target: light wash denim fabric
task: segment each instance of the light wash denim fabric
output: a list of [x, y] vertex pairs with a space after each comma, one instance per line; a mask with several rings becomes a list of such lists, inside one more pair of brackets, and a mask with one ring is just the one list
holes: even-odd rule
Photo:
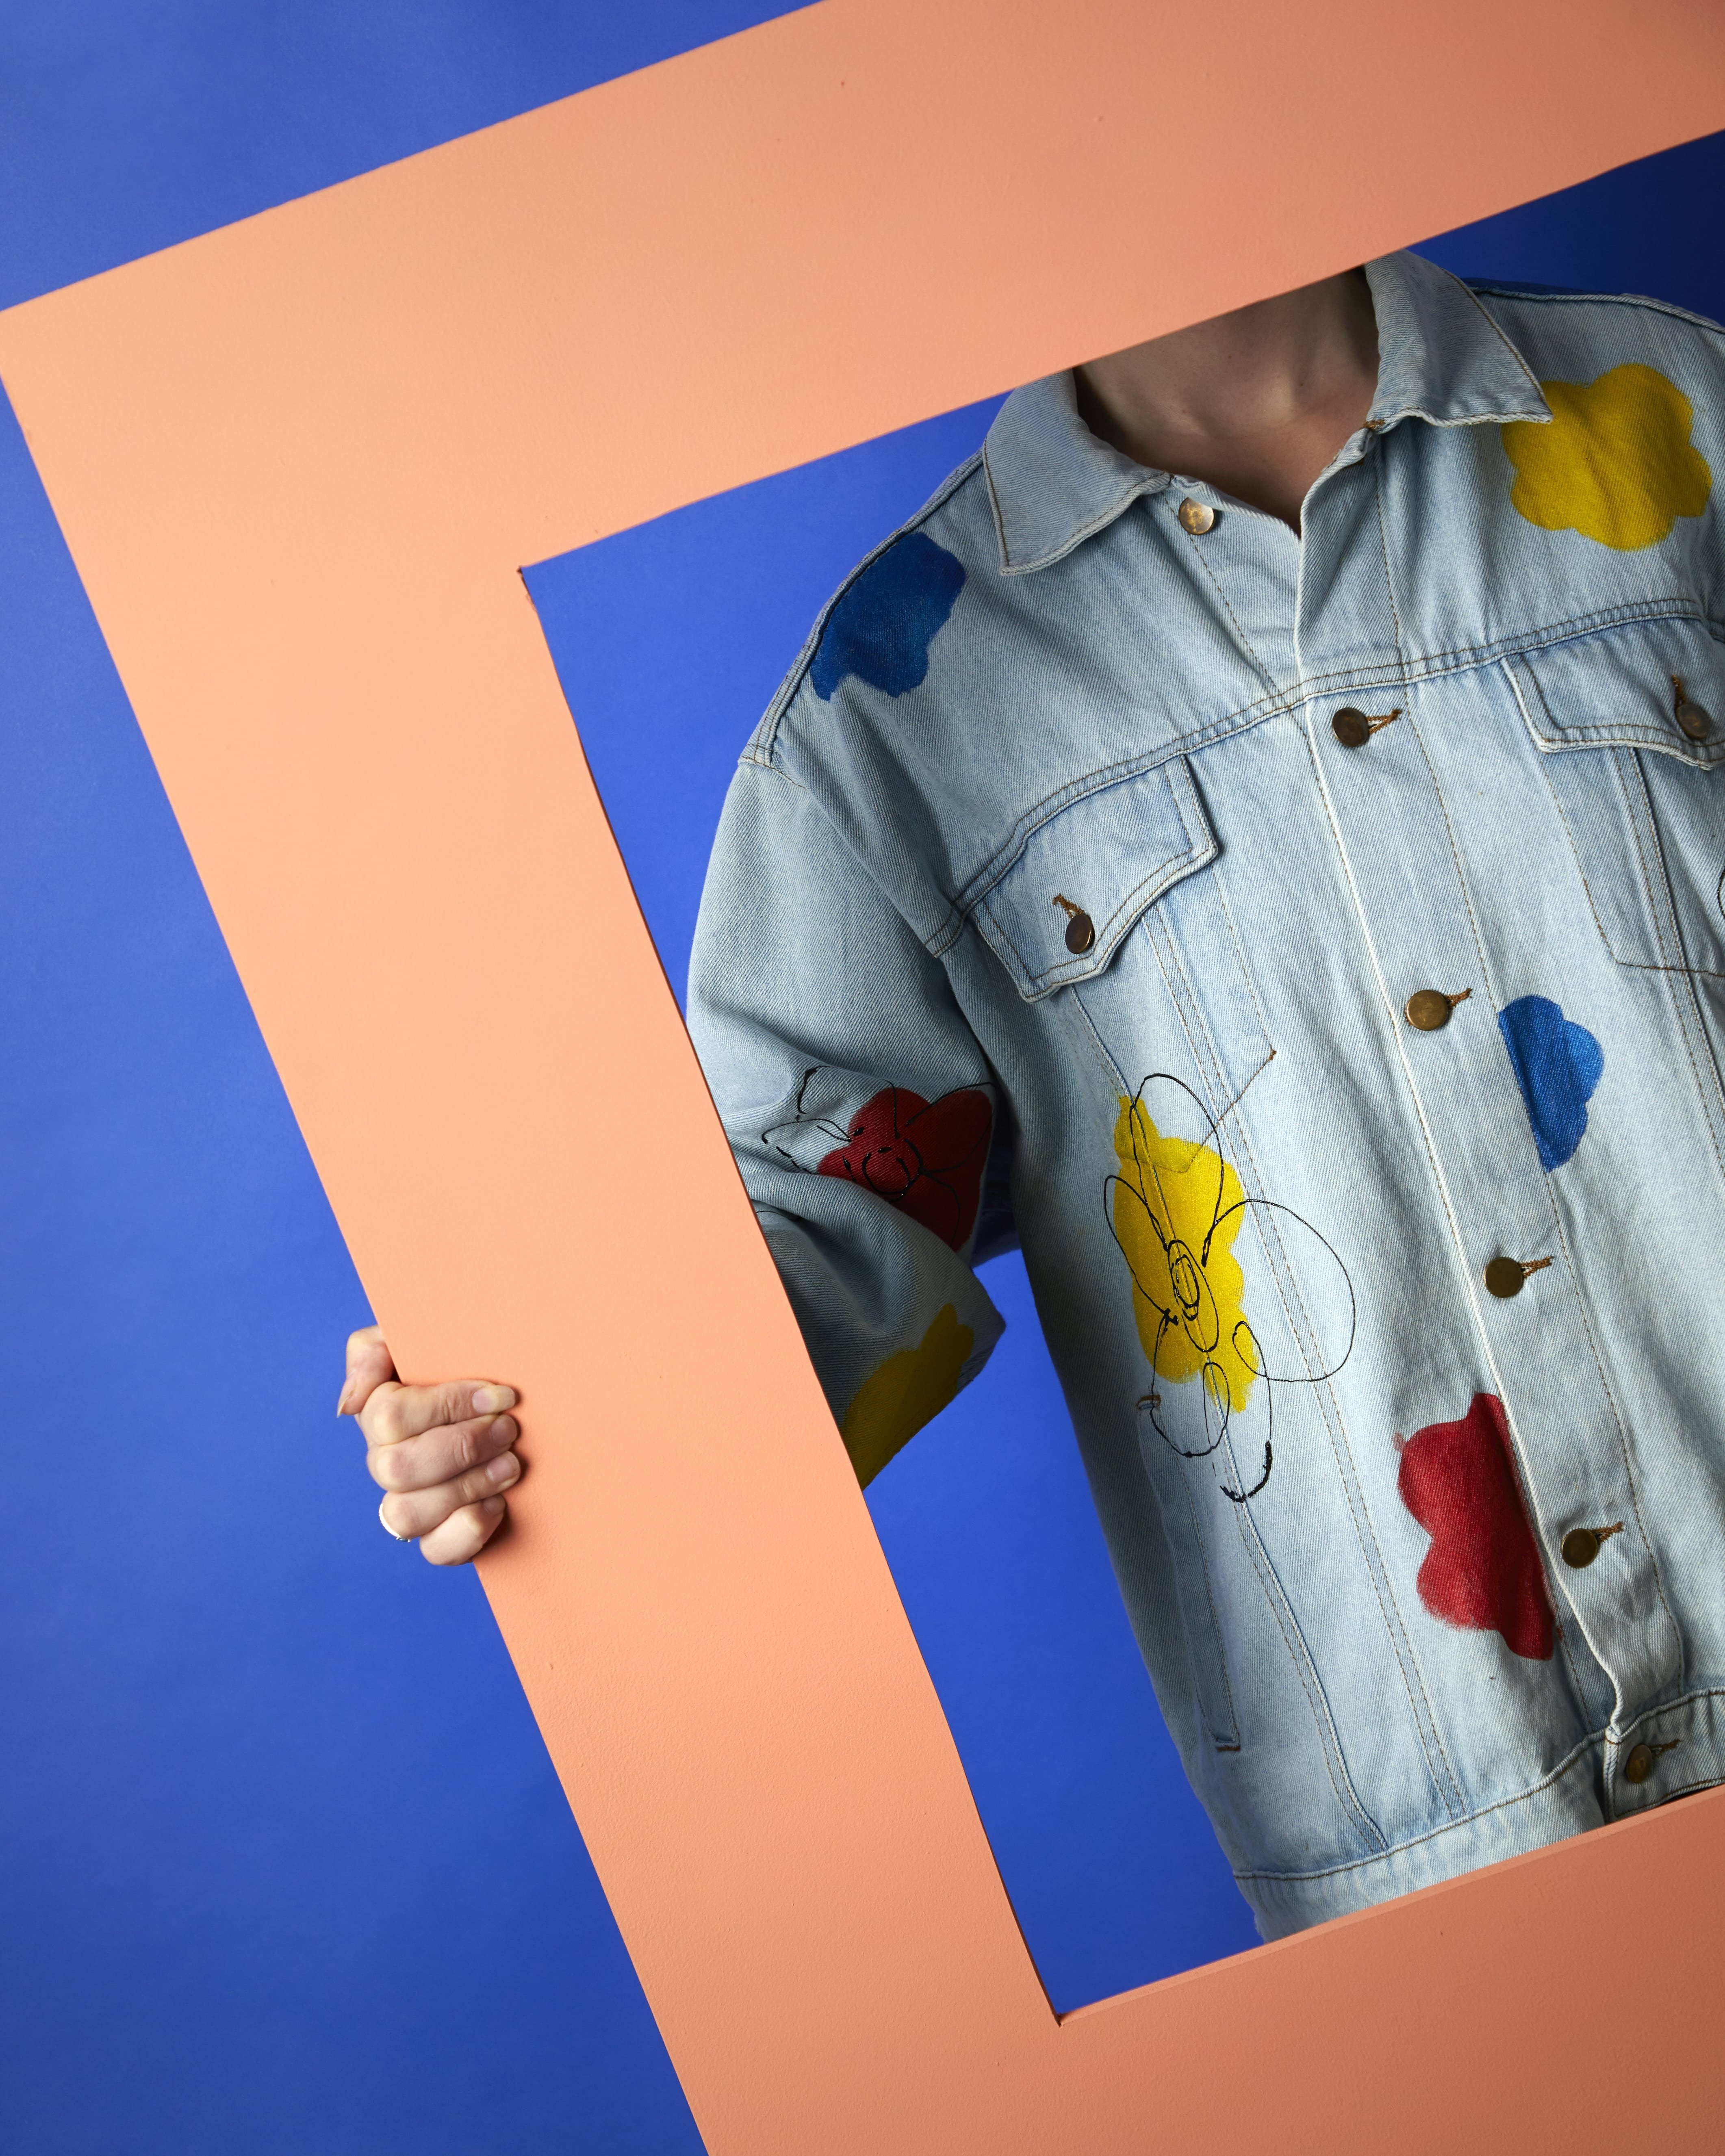
[[[1268, 1937], [1625, 1816], [1725, 1777], [1725, 1416], [1717, 1325], [1725, 1303], [1725, 592], [1711, 476], [1725, 458], [1725, 335], [1656, 302], [1464, 285], [1411, 255], [1369, 264], [1382, 353], [1373, 414], [1311, 490], [1302, 534], [1205, 485], [1139, 467], [1087, 432], [1065, 374], [1015, 393], [976, 457], [845, 586], [744, 752], [715, 846], [689, 998], [695, 1041], [834, 1414], [861, 1451], [888, 1450], [983, 1363], [1000, 1327], [974, 1265], [1017, 1234], [1140, 1647], [1190, 1777]], [[1404, 1014], [1415, 991], [1450, 998], [1448, 1023], [1422, 1031]], [[1511, 1298], [1486, 1291], [1486, 1267], [1505, 1256], [1532, 1268]], [[1579, 1528], [1599, 1538], [1585, 1565], [1562, 1554]], [[1340, 710], [1366, 722], [1361, 746], [1337, 738]]]

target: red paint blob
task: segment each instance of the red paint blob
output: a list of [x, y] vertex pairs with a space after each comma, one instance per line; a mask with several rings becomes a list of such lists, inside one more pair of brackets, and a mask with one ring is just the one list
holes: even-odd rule
[[848, 1127], [848, 1142], [820, 1160], [818, 1173], [853, 1179], [894, 1204], [953, 1248], [962, 1250], [976, 1220], [988, 1152], [993, 1110], [987, 1095], [975, 1089], [956, 1091], [931, 1103], [908, 1090], [889, 1088], [875, 1095], [856, 1113]]
[[1495, 1395], [1478, 1394], [1461, 1420], [1429, 1425], [1407, 1441], [1401, 1455], [1398, 1489], [1409, 1510], [1433, 1537], [1415, 1581], [1421, 1600], [1430, 1613], [1460, 1628], [1497, 1630], [1519, 1657], [1543, 1660], [1551, 1657], [1556, 1642], [1554, 1618], [1545, 1574], [1516, 1478], [1502, 1404]]

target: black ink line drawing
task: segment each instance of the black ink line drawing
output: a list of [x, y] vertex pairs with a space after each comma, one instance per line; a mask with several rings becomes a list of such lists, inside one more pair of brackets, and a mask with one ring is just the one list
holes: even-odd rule
[[[965, 1247], [978, 1221], [996, 1117], [991, 1086], [953, 1088], [931, 1101], [901, 1086], [880, 1086], [853, 1114], [847, 1126], [806, 1113], [804, 1096], [820, 1065], [806, 1070], [793, 1102], [793, 1118], [763, 1131], [762, 1141], [798, 1171], [842, 1177], [892, 1204], [958, 1252]], [[799, 1159], [782, 1140], [817, 1132], [823, 1146], [820, 1159]]]
[[[793, 1118], [771, 1126], [761, 1133], [762, 1142], [780, 1155], [792, 1167], [808, 1173], [807, 1164], [778, 1142], [780, 1133], [817, 1132], [839, 1147], [846, 1144], [853, 1136], [852, 1131], [827, 1117], [809, 1116], [803, 1110], [804, 1097], [811, 1081], [826, 1066], [817, 1064], [806, 1068], [794, 1097]], [[923, 1104], [924, 1108], [938, 1108], [962, 1093], [980, 1092], [992, 1099], [996, 1081], [985, 1076], [952, 1088]], [[909, 1092], [911, 1089], [890, 1086], [877, 1091]]]
[[[1350, 1357], [1358, 1321], [1357, 1302], [1347, 1267], [1327, 1237], [1291, 1209], [1269, 1199], [1243, 1197], [1224, 1208], [1226, 1166], [1217, 1124], [1194, 1090], [1169, 1073], [1151, 1073], [1140, 1085], [1127, 1114], [1138, 1184], [1112, 1173], [1104, 1179], [1105, 1218], [1140, 1295], [1157, 1314], [1150, 1389], [1136, 1404], [1166, 1445], [1182, 1460], [1204, 1459], [1214, 1455], [1227, 1436], [1234, 1409], [1227, 1373], [1214, 1358], [1221, 1337], [1221, 1318], [1207, 1274], [1212, 1248], [1224, 1224], [1253, 1208], [1281, 1214], [1307, 1231], [1335, 1264], [1347, 1293], [1349, 1317], [1347, 1342], [1332, 1367], [1320, 1372], [1274, 1373], [1266, 1368], [1258, 1339], [1243, 1314], [1231, 1328], [1229, 1340], [1241, 1365], [1264, 1386], [1266, 1424], [1262, 1472], [1250, 1489], [1241, 1491], [1221, 1484], [1222, 1494], [1235, 1504], [1245, 1503], [1266, 1488], [1273, 1465], [1274, 1399], [1278, 1383], [1322, 1383], [1337, 1374]], [[1140, 1134], [1144, 1125], [1164, 1130], [1145, 1101], [1147, 1091], [1157, 1085], [1176, 1088], [1196, 1110], [1207, 1133], [1196, 1147], [1216, 1161], [1215, 1188], [1199, 1247], [1174, 1233], [1175, 1215], [1158, 1168], [1140, 1152]], [[1206, 1443], [1194, 1446], [1183, 1445], [1162, 1419], [1164, 1344], [1175, 1332], [1203, 1359], [1199, 1373]], [[1160, 1250], [1167, 1277], [1144, 1281], [1115, 1223], [1120, 1194], [1140, 1209]], [[1158, 1204], [1148, 1202], [1153, 1188]]]

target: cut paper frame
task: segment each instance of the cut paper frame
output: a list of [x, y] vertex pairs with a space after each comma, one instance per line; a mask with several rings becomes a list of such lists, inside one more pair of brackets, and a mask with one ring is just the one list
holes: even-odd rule
[[[1725, 124], [1725, 22], [1702, 0], [1502, 0], [1378, 7], [834, 0], [18, 309], [0, 320], [0, 368], [336, 1214], [408, 1373], [494, 1373], [521, 1385], [531, 1472], [485, 1584], [712, 2156], [947, 2156], [1245, 2150], [1604, 2148], [1650, 2117], [1673, 2147], [1707, 2146], [1725, 1896], [1725, 1796], [1707, 1796], [1055, 2020], [1018, 1934], [952, 1745], [619, 864], [517, 568], [662, 511], [1480, 216]], [[1616, 2098], [1600, 2060], [1656, 2061], [1656, 2097]], [[1602, 1949], [1632, 1959], [1627, 1981], [1599, 1982]]]

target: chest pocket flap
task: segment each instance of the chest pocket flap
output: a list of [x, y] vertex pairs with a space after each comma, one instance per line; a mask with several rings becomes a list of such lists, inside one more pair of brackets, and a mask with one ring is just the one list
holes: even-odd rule
[[1669, 619], [1632, 623], [1520, 656], [1508, 662], [1529, 728], [1542, 752], [1608, 746], [1653, 751], [1703, 770], [1725, 761], [1725, 649], [1698, 620]]
[[983, 937], [1007, 968], [1022, 996], [1029, 1001], [1102, 973], [1138, 917], [1172, 886], [1214, 860], [1219, 850], [1184, 759], [1177, 757], [1084, 795], [1036, 824], [1019, 850], [975, 901], [974, 917]]
[[1725, 977], [1725, 781], [1714, 770], [1725, 758], [1725, 649], [1701, 621], [1669, 619], [1631, 623], [1506, 661], [1547, 778], [1563, 817], [1599, 933], [1620, 964]]

